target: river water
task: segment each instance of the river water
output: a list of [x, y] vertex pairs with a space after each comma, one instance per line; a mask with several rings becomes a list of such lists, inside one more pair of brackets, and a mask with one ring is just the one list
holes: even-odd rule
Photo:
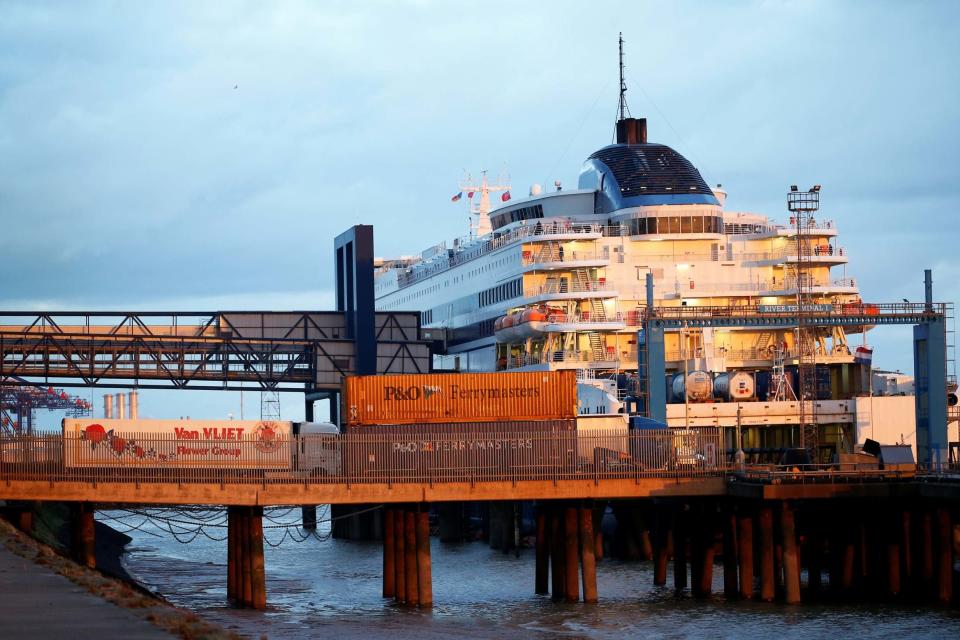
[[[534, 593], [534, 550], [524, 548], [519, 558], [489, 549], [485, 543], [446, 544], [431, 540], [434, 606], [430, 611], [406, 610], [381, 597], [381, 546], [377, 543], [351, 542], [331, 539], [281, 540], [282, 530], [268, 530], [265, 535], [280, 546], [265, 548], [268, 610], [259, 613], [226, 606], [226, 543], [199, 536], [190, 544], [180, 544], [160, 522], [149, 522], [127, 533], [135, 540], [127, 547], [126, 568], [138, 581], [173, 602], [246, 636], [300, 639], [323, 637], [350, 638], [387, 637], [395, 640], [441, 638], [636, 638], [683, 638], [687, 637], [809, 639], [814, 638], [957, 638], [960, 613], [929, 606], [901, 605], [799, 605], [726, 602], [720, 594], [707, 601], [673, 597], [672, 589], [653, 586], [652, 564], [604, 560], [598, 564], [599, 605], [558, 604]], [[719, 564], [715, 571], [715, 592], [722, 593], [722, 572]], [[226, 530], [209, 529], [212, 538], [224, 535]], [[124, 522], [140, 524], [143, 518], [127, 517]], [[122, 523], [107, 519], [107, 523], [123, 531]]]

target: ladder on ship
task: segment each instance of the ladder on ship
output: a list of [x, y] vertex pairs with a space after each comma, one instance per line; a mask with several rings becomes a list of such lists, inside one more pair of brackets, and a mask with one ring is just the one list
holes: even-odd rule
[[592, 354], [594, 361], [604, 361], [606, 358], [605, 346], [599, 332], [591, 331], [588, 334]]

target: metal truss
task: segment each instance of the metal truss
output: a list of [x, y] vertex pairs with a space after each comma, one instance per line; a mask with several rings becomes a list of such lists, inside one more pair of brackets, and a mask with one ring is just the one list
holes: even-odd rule
[[[342, 312], [153, 312], [137, 313], [95, 312], [0, 312], [0, 380], [14, 376], [33, 380], [65, 379], [59, 386], [216, 389], [261, 389], [302, 392], [309, 389], [338, 388], [342, 377], [353, 374], [355, 344], [348, 337]], [[377, 313], [379, 372], [429, 372], [431, 358], [427, 342], [419, 341], [419, 313]]]

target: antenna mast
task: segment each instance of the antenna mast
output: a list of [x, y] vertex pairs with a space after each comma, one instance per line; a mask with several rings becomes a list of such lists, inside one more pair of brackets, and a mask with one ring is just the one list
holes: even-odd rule
[[622, 37], [622, 32], [619, 33], [619, 73], [620, 83], [619, 106], [619, 120], [623, 120], [626, 115], [630, 115], [629, 107], [627, 105], [625, 96], [627, 89], [625, 82], [623, 55], [623, 45], [624, 41]]

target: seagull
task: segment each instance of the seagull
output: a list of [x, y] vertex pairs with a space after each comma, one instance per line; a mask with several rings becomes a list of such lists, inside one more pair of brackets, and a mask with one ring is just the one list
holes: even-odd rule
[[909, 300], [905, 298], [902, 298], [903, 302], [909, 304]]
[[235, 85], [234, 87], [235, 91], [238, 87], [238, 85]]

